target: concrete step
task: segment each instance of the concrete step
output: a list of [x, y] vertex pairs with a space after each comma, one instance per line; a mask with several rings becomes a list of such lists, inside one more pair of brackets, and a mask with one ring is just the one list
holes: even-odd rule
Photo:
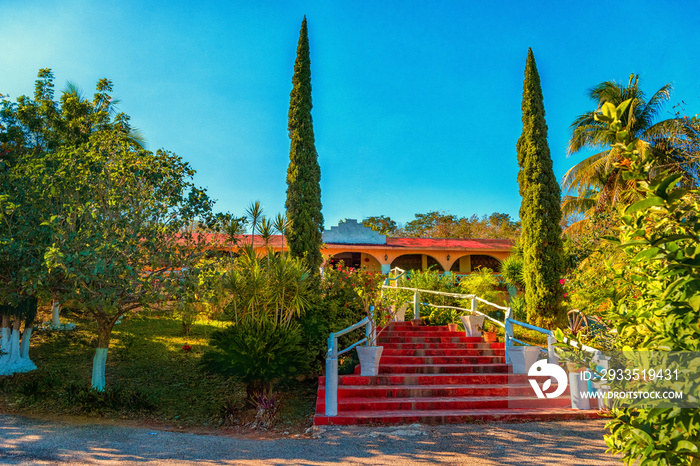
[[[381, 361], [379, 368], [379, 374], [453, 374], [476, 373], [508, 373], [509, 366], [503, 363], [459, 364], [386, 364]], [[361, 373], [359, 364], [355, 369], [356, 374]]]
[[[539, 399], [535, 397], [503, 397], [487, 396], [473, 397], [421, 397], [389, 398], [385, 399], [357, 397], [338, 400], [338, 413], [358, 411], [400, 411], [404, 410], [411, 411], [437, 410], [446, 411], [456, 410], [489, 409], [497, 410], [529, 408], [536, 409], [569, 407], [570, 401], [568, 397], [561, 397], [554, 399]], [[325, 401], [320, 399], [317, 405], [317, 414], [325, 414]]]
[[479, 364], [504, 363], [504, 356], [485, 355], [476, 353], [472, 354], [452, 356], [440, 355], [433, 356], [401, 355], [387, 355], [383, 353], [381, 359], [381, 364], [395, 365], [410, 364], [422, 364], [426, 365], [435, 364]]
[[397, 349], [384, 347], [382, 354], [382, 358], [387, 357], [400, 357], [404, 356], [409, 357], [475, 357], [488, 356], [493, 357], [497, 356], [503, 359], [505, 357], [504, 350], [477, 347], [460, 349], [461, 348], [447, 349]]
[[[506, 372], [501, 373], [463, 373], [441, 374], [421, 374], [413, 373], [381, 374], [376, 376], [346, 375], [339, 376], [338, 385], [361, 385], [365, 386], [380, 385], [457, 385], [484, 384], [488, 385], [511, 384], [528, 384], [528, 375], [514, 374]], [[325, 376], [319, 377], [319, 383], [325, 385]], [[544, 376], [543, 380], [547, 380]]]
[[[338, 386], [338, 401], [347, 398], [394, 398], [417, 397], [481, 397], [490, 396], [499, 397], [516, 396], [533, 397], [532, 387], [528, 384], [514, 384], [500, 385], [478, 384], [448, 385], [436, 385], [400, 385], [358, 386], [344, 385]], [[318, 390], [318, 398], [325, 401], [325, 386], [321, 385]], [[568, 388], [561, 396], [568, 396]]]
[[496, 421], [501, 422], [517, 422], [540, 421], [584, 419], [596, 419], [600, 418], [599, 414], [595, 411], [560, 408], [536, 409], [521, 408], [520, 409], [429, 410], [403, 411], [384, 411], [380, 412], [364, 411], [356, 411], [331, 417], [320, 414], [314, 416], [314, 425], [346, 425], [379, 424], [389, 425], [418, 423], [435, 425], [440, 424], [482, 422]]

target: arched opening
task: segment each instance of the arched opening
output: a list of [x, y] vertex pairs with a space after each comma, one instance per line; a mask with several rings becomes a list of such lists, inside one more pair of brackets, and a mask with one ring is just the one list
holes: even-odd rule
[[424, 254], [405, 254], [394, 259], [391, 264], [391, 268], [398, 267], [405, 270], [433, 270], [441, 272], [444, 272], [444, 269], [436, 259], [431, 256]]
[[456, 273], [470, 273], [479, 269], [480, 268], [489, 268], [495, 273], [500, 273], [501, 269], [501, 263], [497, 258], [487, 255], [465, 255], [458, 258], [451, 267], [450, 271]]
[[362, 253], [358, 252], [342, 252], [333, 254], [329, 261], [332, 266], [336, 266], [338, 263], [342, 262], [344, 267], [349, 267], [359, 269], [362, 264]]
[[342, 261], [344, 267], [348, 267], [373, 271], [381, 271], [381, 264], [375, 257], [370, 254], [359, 252], [340, 252], [332, 255], [329, 262], [332, 266], [335, 266]]

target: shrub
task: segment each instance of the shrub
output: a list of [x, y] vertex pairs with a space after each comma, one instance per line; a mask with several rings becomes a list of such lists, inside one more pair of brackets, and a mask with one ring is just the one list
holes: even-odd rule
[[266, 319], [255, 320], [249, 317], [222, 330], [214, 332], [209, 343], [217, 349], [206, 352], [202, 358], [202, 363], [211, 371], [237, 378], [246, 385], [246, 391], [249, 397], [256, 392], [271, 393], [274, 384], [305, 374], [309, 369], [309, 355], [299, 324], [292, 322], [285, 326], [279, 326]]

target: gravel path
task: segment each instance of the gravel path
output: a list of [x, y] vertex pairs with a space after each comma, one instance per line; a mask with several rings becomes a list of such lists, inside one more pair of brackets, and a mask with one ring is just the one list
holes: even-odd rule
[[261, 440], [197, 434], [99, 424], [76, 424], [63, 421], [47, 421], [0, 414], [0, 464], [25, 465], [65, 464], [136, 465], [326, 465], [334, 464], [395, 465], [467, 464], [471, 466], [494, 465], [620, 465], [604, 452], [606, 448], [602, 439], [604, 420], [509, 424], [501, 423], [442, 426], [353, 427], [349, 428], [328, 427], [307, 436]]

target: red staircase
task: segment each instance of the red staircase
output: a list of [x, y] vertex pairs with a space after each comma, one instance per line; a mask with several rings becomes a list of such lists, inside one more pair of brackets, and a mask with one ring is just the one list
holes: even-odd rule
[[378, 338], [378, 344], [384, 347], [377, 376], [359, 376], [359, 366], [353, 375], [340, 375], [338, 385], [338, 416], [325, 416], [325, 377], [320, 377], [314, 425], [323, 425], [424, 423], [428, 424], [461, 423], [476, 421], [526, 421], [599, 417], [595, 411], [571, 410], [568, 392], [555, 399], [537, 399], [525, 375], [512, 374], [505, 360], [503, 343], [484, 343], [480, 337], [468, 339], [463, 332], [450, 332], [447, 327], [414, 326], [409, 322], [392, 323]]

